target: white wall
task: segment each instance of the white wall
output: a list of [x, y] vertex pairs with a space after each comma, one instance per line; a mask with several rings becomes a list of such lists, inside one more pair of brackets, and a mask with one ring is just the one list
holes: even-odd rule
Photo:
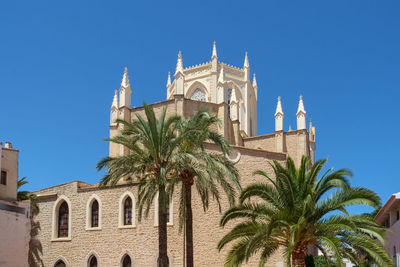
[[25, 208], [25, 215], [17, 212], [9, 211], [3, 209], [7, 203], [7, 202], [0, 201], [0, 216], [0, 266], [15, 267], [23, 267], [28, 266], [28, 252], [30, 236], [30, 221], [27, 215], [29, 203], [18, 203], [19, 207]]

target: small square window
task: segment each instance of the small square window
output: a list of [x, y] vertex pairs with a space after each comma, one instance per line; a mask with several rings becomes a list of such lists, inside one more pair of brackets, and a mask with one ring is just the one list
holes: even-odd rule
[[7, 172], [5, 171], [1, 171], [0, 185], [1, 184], [6, 185], [7, 179]]

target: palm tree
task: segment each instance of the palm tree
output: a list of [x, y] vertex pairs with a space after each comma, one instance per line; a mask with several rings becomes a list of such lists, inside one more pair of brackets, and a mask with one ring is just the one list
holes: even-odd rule
[[[177, 182], [181, 183], [180, 203], [179, 207], [180, 227], [184, 223], [185, 227], [186, 247], [186, 267], [192, 267], [194, 263], [193, 252], [193, 227], [192, 202], [192, 188], [194, 184], [202, 201], [204, 212], [208, 207], [210, 194], [216, 200], [221, 212], [220, 199], [220, 194], [218, 188], [218, 184], [223, 190], [232, 206], [234, 203], [236, 189], [240, 190], [239, 175], [237, 170], [232, 162], [226, 157], [230, 152], [230, 147], [223, 136], [212, 130], [212, 126], [216, 126], [219, 122], [218, 118], [205, 111], [199, 111], [191, 119], [182, 119], [179, 124], [178, 135], [183, 137], [182, 142], [173, 157], [175, 164], [176, 177], [170, 180], [169, 190], [173, 191], [174, 186]], [[216, 145], [223, 153], [211, 153], [205, 150], [204, 146], [205, 142], [210, 142]]]
[[380, 199], [373, 191], [358, 187], [350, 187], [348, 179], [351, 175], [350, 170], [342, 169], [332, 172], [331, 168], [320, 177], [317, 177], [327, 160], [320, 160], [310, 167], [310, 161], [307, 157], [303, 157], [298, 170], [291, 158], [287, 159], [286, 168], [275, 161], [271, 164], [276, 178], [272, 179], [265, 171], [256, 171], [255, 174], [265, 177], [265, 182], [250, 185], [241, 192], [239, 205], [231, 208], [224, 214], [221, 220], [222, 227], [234, 219], [242, 219], [233, 229], [220, 240], [218, 246], [220, 250], [229, 243], [233, 243], [226, 257], [225, 266], [236, 266], [246, 261], [256, 253], [260, 256], [259, 262], [262, 267], [265, 262], [279, 247], [283, 247], [287, 266], [305, 267], [305, 255], [309, 244], [316, 246], [327, 258], [329, 254], [333, 255], [337, 266], [343, 266], [342, 259], [347, 258], [357, 265], [362, 266], [359, 257], [360, 253], [368, 255], [380, 266], [393, 266], [393, 262], [379, 241], [384, 242], [385, 229], [375, 222], [371, 215], [350, 215], [346, 209], [349, 205], [365, 205], [376, 207], [380, 204]]
[[[17, 201], [30, 200], [30, 210], [31, 208], [30, 217], [30, 222], [31, 226], [30, 233], [30, 238], [28, 246], [29, 247], [28, 252], [28, 260], [29, 266], [35, 267], [44, 266], [43, 259], [42, 261], [41, 257], [43, 250], [42, 244], [38, 238], [38, 235], [40, 231], [40, 222], [35, 222], [34, 215], [37, 215], [39, 212], [39, 208], [36, 202], [37, 196], [29, 191], [17, 191]], [[17, 181], [17, 189], [20, 189], [23, 185], [28, 184], [27, 177], [23, 177]]]
[[[29, 200], [30, 202], [30, 206], [32, 214], [36, 214], [39, 212], [39, 208], [36, 203], [36, 199], [37, 197], [35, 194], [31, 193], [28, 191], [18, 191], [17, 194], [17, 199], [18, 201]], [[17, 189], [18, 189], [29, 182], [25, 179], [28, 177], [23, 177], [17, 181]]]
[[115, 121], [122, 124], [123, 128], [119, 135], [107, 140], [111, 142], [122, 145], [130, 150], [129, 154], [115, 157], [106, 157], [99, 162], [97, 166], [98, 170], [108, 168], [108, 173], [101, 179], [100, 186], [104, 186], [108, 184], [115, 186], [119, 180], [123, 178], [129, 181], [139, 181], [138, 191], [139, 219], [141, 219], [144, 208], [146, 218], [156, 193], [158, 193], [158, 221], [159, 243], [159, 251], [158, 266], [165, 267], [169, 265], [167, 253], [167, 206], [169, 198], [166, 190], [168, 173], [171, 173], [174, 166], [171, 160], [173, 153], [181, 142], [180, 137], [176, 135], [179, 120], [180, 116], [171, 116], [166, 120], [166, 110], [164, 107], [158, 120], [152, 108], [144, 103], [144, 108], [146, 119], [137, 114], [137, 120], [130, 122], [122, 120]]

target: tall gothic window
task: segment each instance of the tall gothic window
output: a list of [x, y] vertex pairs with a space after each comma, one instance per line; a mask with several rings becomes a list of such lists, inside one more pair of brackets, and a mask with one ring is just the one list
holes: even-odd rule
[[191, 97], [192, 101], [193, 100], [199, 101], [206, 102], [206, 97], [203, 91], [199, 88], [196, 88]]
[[232, 90], [230, 87], [227, 92], [227, 96], [228, 112], [228, 117], [230, 117], [231, 113], [231, 106], [230, 108], [232, 94]]
[[123, 259], [122, 266], [123, 267], [132, 267], [132, 264], [131, 259], [129, 255], [125, 255]]
[[97, 200], [94, 200], [91, 207], [91, 227], [98, 227], [99, 225], [99, 204]]
[[129, 197], [128, 196], [125, 200], [124, 205], [124, 225], [132, 225], [132, 199]]
[[58, 220], [58, 237], [68, 237], [68, 230], [69, 216], [69, 212], [68, 205], [65, 201], [60, 205], [59, 209]]
[[98, 265], [96, 256], [92, 255], [89, 259], [89, 263], [88, 266], [91, 267], [97, 267]]

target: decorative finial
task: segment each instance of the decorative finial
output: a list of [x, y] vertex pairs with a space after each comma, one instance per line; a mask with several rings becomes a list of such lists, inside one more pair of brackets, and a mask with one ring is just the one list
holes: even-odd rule
[[215, 58], [213, 57], [217, 58], [217, 56], [216, 43], [217, 42], [213, 41], [213, 47], [212, 54], [212, 58]]
[[179, 72], [183, 72], [183, 64], [181, 51], [179, 51], [178, 56], [176, 68], [176, 70], [175, 74]]
[[171, 84], [171, 81], [170, 72], [168, 72], [167, 85], [168, 88]]
[[301, 94], [299, 100], [298, 109], [296, 115], [299, 115], [299, 113], [302, 113], [306, 114], [305, 107], [304, 109], [303, 97]]
[[303, 98], [301, 94], [300, 96], [297, 113], [296, 112], [297, 120], [297, 130], [301, 130], [306, 129], [306, 112], [304, 108]]
[[245, 53], [244, 68], [249, 68], [249, 63], [248, 59], [247, 50]]
[[290, 124], [289, 127], [289, 131], [292, 131], [292, 128]]
[[252, 84], [254, 88], [257, 88], [256, 74], [254, 72], [253, 77], [253, 83]]
[[276, 109], [275, 116], [277, 116], [279, 114], [284, 115], [282, 108], [281, 102], [281, 98], [282, 97], [278, 96], [278, 100]]
[[129, 80], [127, 67], [125, 67], [124, 70], [123, 79], [122, 77], [121, 87], [125, 87], [126, 88], [130, 86], [130, 84]]
[[115, 93], [113, 98], [112, 107], [114, 107], [118, 108], [118, 90], [115, 90]]

